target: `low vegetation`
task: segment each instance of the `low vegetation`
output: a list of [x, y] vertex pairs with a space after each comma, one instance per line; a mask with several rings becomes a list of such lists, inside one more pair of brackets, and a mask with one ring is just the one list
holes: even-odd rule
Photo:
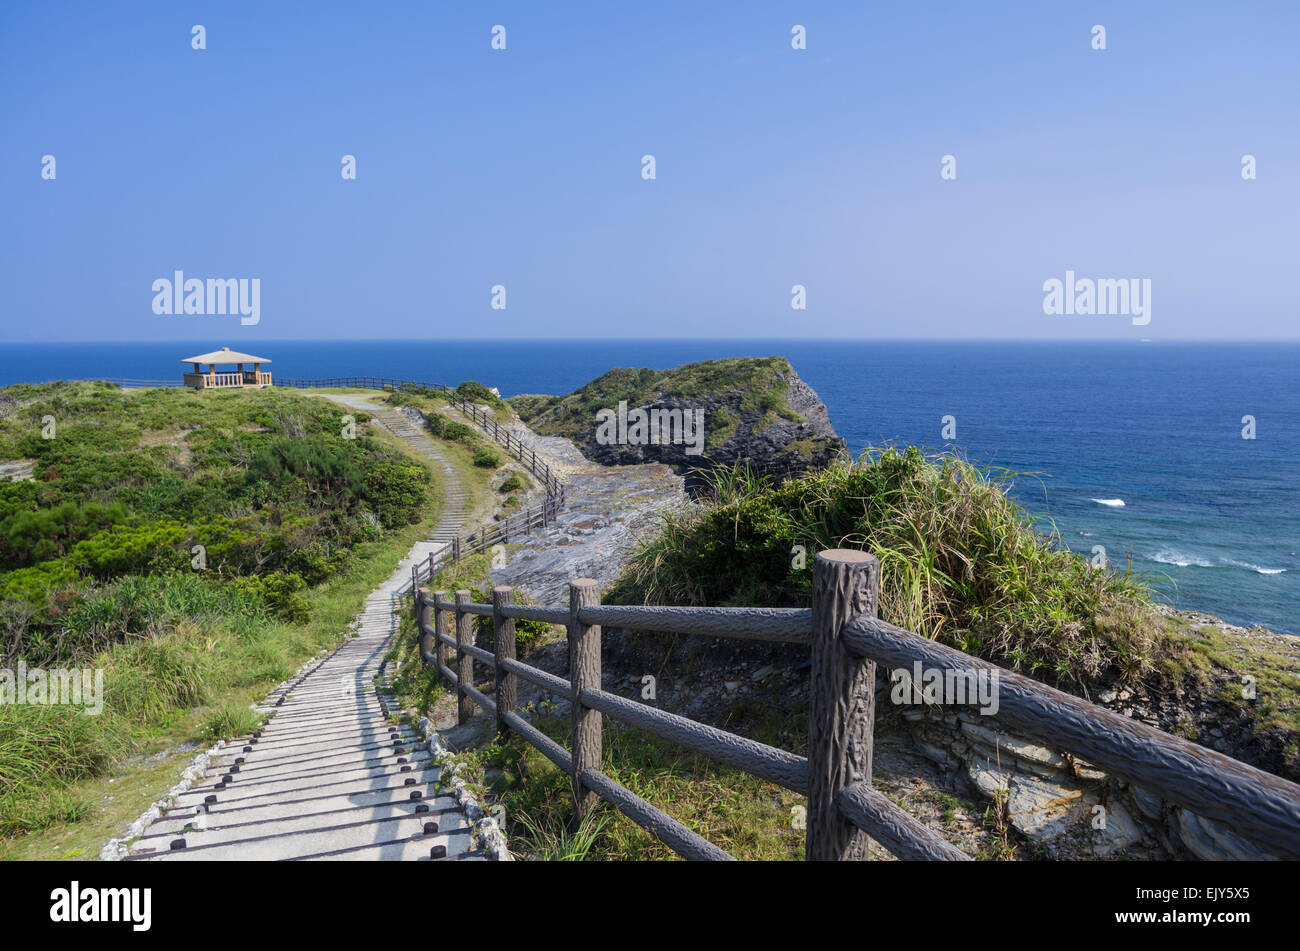
[[1140, 579], [1125, 571], [1092, 567], [1043, 530], [1006, 493], [1009, 474], [979, 468], [955, 456], [928, 457], [913, 447], [905, 451], [885, 449], [776, 486], [739, 468], [716, 473], [709, 496], [700, 504], [665, 516], [657, 532], [634, 552], [623, 575], [606, 596], [610, 603], [806, 606], [810, 594], [813, 556], [820, 549], [846, 547], [869, 551], [880, 559], [882, 571], [880, 614], [886, 621], [1048, 680], [1083, 682], [1110, 671], [1129, 678], [1149, 671], [1160, 653], [1160, 628], [1150, 620], [1151, 595]]
[[[796, 422], [803, 419], [785, 404], [791, 364], [783, 357], [751, 358], [747, 357], [691, 363], [669, 370], [619, 368], [611, 370], [568, 395], [558, 396], [530, 394], [512, 397], [507, 401], [524, 422], [541, 435], [562, 435], [581, 443], [593, 426], [598, 410], [616, 408], [621, 400], [633, 407], [655, 403], [666, 391], [683, 400], [697, 399], [728, 391], [741, 391], [743, 395], [738, 408], [742, 411], [766, 412]], [[721, 421], [710, 419], [710, 427], [725, 428]]]
[[3, 606], [0, 653], [38, 663], [68, 660], [102, 646], [96, 601], [111, 594], [111, 583], [123, 577], [194, 572], [258, 598], [284, 618], [302, 620], [306, 606], [294, 593], [322, 583], [345, 567], [356, 545], [418, 520], [431, 497], [429, 469], [359, 431], [353, 439], [336, 404], [284, 391], [197, 392], [157, 389], [128, 393], [104, 383], [61, 383], [7, 388], [0, 413], [0, 458], [35, 460], [34, 479], [0, 484], [0, 602]]
[[[648, 801], [665, 809], [672, 817], [741, 860], [795, 860], [803, 857], [802, 797], [645, 732], [606, 721], [602, 771]], [[673, 860], [677, 854], [649, 833], [602, 802], [577, 832], [568, 828], [572, 807], [570, 778], [523, 739], [509, 734], [474, 752], [459, 756], [467, 768], [466, 773], [496, 805], [503, 807], [510, 849], [522, 858], [544, 860]], [[530, 711], [530, 722], [565, 748], [570, 744], [570, 724], [543, 704]], [[776, 738], [760, 731], [759, 738], [769, 742]]]
[[239, 734], [256, 724], [249, 704], [292, 673], [307, 656], [338, 642], [369, 590], [382, 580], [436, 516], [431, 471], [393, 441], [368, 434], [360, 413], [353, 431], [337, 404], [285, 390], [206, 392], [160, 389], [126, 392], [103, 383], [58, 383], [0, 389], [0, 460], [33, 459], [32, 479], [0, 484], [0, 668], [60, 666], [103, 670], [103, 712], [93, 717], [77, 706], [0, 704], [0, 838], [86, 818], [96, 800], [85, 784], [128, 759], [162, 746]]
[[527, 476], [522, 472], [518, 471], [514, 471], [504, 480], [498, 488], [498, 491], [503, 494], [508, 494], [523, 491], [527, 491], [531, 486], [531, 482]]

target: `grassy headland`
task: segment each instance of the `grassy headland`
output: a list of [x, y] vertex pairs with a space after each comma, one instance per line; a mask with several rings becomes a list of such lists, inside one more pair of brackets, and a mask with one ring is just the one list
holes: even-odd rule
[[596, 441], [597, 415], [601, 410], [615, 411], [622, 401], [630, 408], [658, 406], [698, 409], [703, 415], [705, 439], [703, 449], [709, 463], [726, 465], [740, 458], [749, 458], [752, 464], [785, 472], [822, 464], [841, 450], [843, 443], [830, 426], [824, 408], [784, 357], [745, 357], [689, 363], [669, 370], [614, 368], [566, 396], [520, 395], [507, 400], [523, 421], [539, 434], [564, 436], [575, 442], [588, 456], [602, 462], [665, 461], [678, 466], [698, 466], [706, 460], [698, 457], [684, 458], [663, 444], [643, 459], [641, 450], [618, 449]]
[[[238, 733], [252, 726], [249, 705], [316, 651], [338, 644], [369, 591], [382, 581], [437, 516], [431, 470], [393, 438], [366, 430], [364, 414], [354, 413], [355, 431], [344, 426], [348, 410], [325, 400], [285, 390], [206, 392], [163, 390], [124, 391], [106, 384], [67, 383], [9, 387], [0, 392], [0, 460], [27, 460], [32, 478], [0, 484], [0, 668], [17, 664], [104, 669], [104, 713], [95, 717], [69, 706], [0, 705], [0, 838], [55, 827], [64, 852], [80, 854], [142, 809], [158, 791], [146, 753], [167, 757], [170, 747]], [[110, 795], [96, 781], [112, 772], [128, 778], [151, 773], [134, 800]], [[2, 854], [58, 857], [36, 843], [10, 838]]]

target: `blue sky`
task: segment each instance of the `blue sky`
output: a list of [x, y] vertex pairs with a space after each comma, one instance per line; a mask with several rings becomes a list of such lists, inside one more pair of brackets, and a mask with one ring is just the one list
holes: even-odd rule
[[[1300, 5], [1292, 3], [913, 3], [581, 4], [49, 3], [0, 6], [0, 276], [7, 295], [0, 341], [218, 339], [241, 347], [265, 339], [463, 337], [825, 337], [1175, 339], [1296, 337], [1300, 189], [1300, 59], [1294, 52]], [[1082, 276], [1152, 280], [1152, 322], [1044, 315], [1042, 283], [1070, 269]], [[191, 277], [261, 279], [261, 323], [242, 327], [237, 318], [154, 315], [152, 282], [179, 269]], [[790, 308], [792, 284], [807, 286], [807, 311]], [[1242, 181], [1241, 156], [1256, 155], [1258, 180]], [[940, 179], [942, 155], [957, 157], [957, 180]], [[792, 25], [807, 27], [807, 50], [791, 50]], [[641, 155], [655, 155], [657, 180], [641, 179]], [[340, 177], [342, 155], [356, 155], [357, 180]], [[507, 50], [489, 48], [494, 24], [506, 26]], [[1106, 51], [1090, 48], [1092, 25], [1106, 26]], [[192, 25], [206, 26], [207, 50], [191, 49]], [[507, 309], [490, 308], [494, 284], [506, 286]], [[55, 155], [57, 179], [41, 179], [43, 155]]]

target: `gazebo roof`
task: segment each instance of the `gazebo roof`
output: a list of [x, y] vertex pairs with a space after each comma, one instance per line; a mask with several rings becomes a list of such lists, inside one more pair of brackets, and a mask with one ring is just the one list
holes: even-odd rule
[[246, 363], [271, 363], [269, 359], [232, 350], [228, 347], [223, 347], [219, 350], [182, 359], [182, 363], [205, 363], [209, 364]]

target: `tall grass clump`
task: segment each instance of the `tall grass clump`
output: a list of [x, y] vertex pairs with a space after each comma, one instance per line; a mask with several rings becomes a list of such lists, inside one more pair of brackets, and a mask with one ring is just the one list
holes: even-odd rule
[[104, 723], [100, 717], [87, 716], [75, 707], [0, 704], [0, 837], [41, 830], [59, 822], [73, 821], [86, 815], [89, 805], [67, 787], [81, 777], [101, 774], [113, 760], [127, 750], [130, 744], [123, 734]]
[[607, 595], [607, 601], [676, 604], [806, 606], [810, 597], [813, 555], [824, 548], [856, 548], [878, 556], [882, 573], [880, 616], [887, 621], [958, 648], [1057, 681], [1085, 682], [1111, 670], [1126, 677], [1144, 673], [1153, 665], [1162, 635], [1151, 618], [1149, 590], [1130, 570], [1096, 569], [1061, 545], [1059, 536], [1046, 532], [1007, 494], [1014, 474], [977, 467], [961, 457], [945, 454], [928, 456], [914, 447], [902, 451], [889, 447], [776, 486], [741, 467], [713, 472], [709, 491], [697, 505], [664, 515], [655, 532], [637, 545], [623, 574]]

